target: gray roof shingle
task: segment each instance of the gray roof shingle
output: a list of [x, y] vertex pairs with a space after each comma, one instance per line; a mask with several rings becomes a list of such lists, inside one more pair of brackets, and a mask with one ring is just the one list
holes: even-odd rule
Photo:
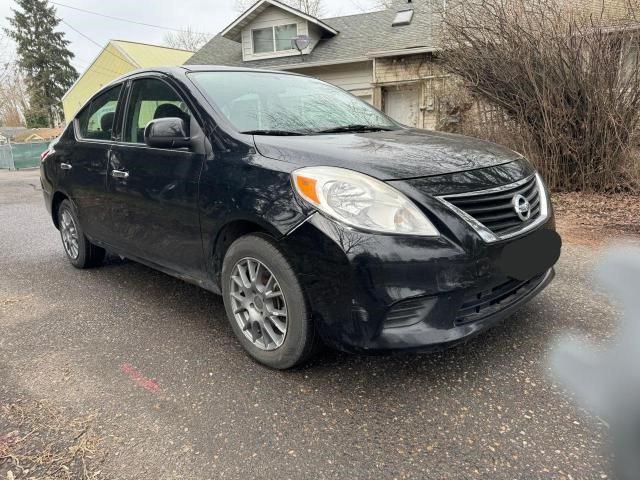
[[[321, 63], [342, 63], [363, 59], [368, 53], [421, 47], [436, 48], [440, 23], [440, 18], [436, 8], [442, 4], [442, 0], [413, 0], [410, 4], [405, 1], [398, 1], [393, 8], [381, 11], [323, 19], [323, 22], [340, 32], [334, 37], [322, 39], [309, 55], [305, 55], [303, 63], [300, 56], [285, 57], [247, 61], [243, 61], [242, 56], [241, 44], [217, 35], [189, 59], [187, 65], [210, 64], [262, 68]], [[396, 11], [413, 9], [415, 13], [410, 25], [391, 27]]]

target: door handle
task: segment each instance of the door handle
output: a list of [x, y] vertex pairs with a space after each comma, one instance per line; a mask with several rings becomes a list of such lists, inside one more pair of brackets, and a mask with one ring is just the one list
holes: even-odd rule
[[72, 169], [72, 165], [67, 163], [60, 163], [60, 168], [63, 170], [70, 170]]
[[115, 170], [112, 170], [111, 175], [112, 177], [122, 179], [126, 179], [129, 177], [129, 173], [125, 171], [117, 170], [113, 169]]

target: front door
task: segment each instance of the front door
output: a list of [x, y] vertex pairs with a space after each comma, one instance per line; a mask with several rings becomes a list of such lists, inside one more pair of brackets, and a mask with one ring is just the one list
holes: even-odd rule
[[113, 132], [116, 121], [116, 116], [121, 95], [122, 85], [118, 85], [97, 96], [77, 115], [73, 125], [73, 138], [65, 136], [61, 139], [59, 162], [56, 166], [58, 170], [59, 188], [69, 196], [77, 207], [79, 219], [85, 234], [93, 241], [104, 241], [109, 234], [109, 222], [105, 216], [107, 203], [105, 189], [108, 157], [113, 141]]
[[[114, 144], [109, 155], [107, 183], [114, 248], [191, 276], [198, 277], [204, 270], [204, 259], [202, 247], [198, 206], [199, 179], [204, 159], [203, 138], [200, 128], [184, 102], [172, 87], [161, 78], [143, 78], [132, 81], [127, 110], [124, 117], [121, 142]], [[191, 132], [192, 144], [190, 148], [169, 149], [151, 148], [144, 143], [144, 128], [152, 119], [178, 117], [184, 119]]]

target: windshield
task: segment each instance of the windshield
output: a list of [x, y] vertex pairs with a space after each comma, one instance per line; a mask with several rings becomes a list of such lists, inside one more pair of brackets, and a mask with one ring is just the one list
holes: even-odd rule
[[304, 134], [337, 131], [364, 131], [389, 130], [399, 128], [396, 124], [371, 106], [340, 89], [324, 82], [306, 77], [284, 74], [260, 72], [194, 72], [189, 75], [201, 87], [212, 102], [240, 132], [261, 134]]

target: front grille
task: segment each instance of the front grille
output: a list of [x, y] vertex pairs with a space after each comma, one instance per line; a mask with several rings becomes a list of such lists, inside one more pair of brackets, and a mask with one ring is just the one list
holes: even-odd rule
[[512, 279], [480, 291], [476, 291], [468, 294], [464, 297], [462, 305], [457, 313], [455, 323], [459, 325], [470, 323], [481, 319], [510, 306], [515, 303], [534, 289], [542, 282], [546, 273], [525, 281], [521, 281]]
[[[501, 236], [516, 232], [525, 228], [536, 221], [541, 215], [540, 193], [535, 175], [523, 182], [519, 182], [511, 186], [507, 186], [503, 188], [443, 197], [444, 200], [474, 219], [483, 225], [496, 235]], [[519, 194], [524, 196], [529, 201], [531, 212], [530, 218], [524, 221], [517, 215], [513, 202], [514, 197]]]

